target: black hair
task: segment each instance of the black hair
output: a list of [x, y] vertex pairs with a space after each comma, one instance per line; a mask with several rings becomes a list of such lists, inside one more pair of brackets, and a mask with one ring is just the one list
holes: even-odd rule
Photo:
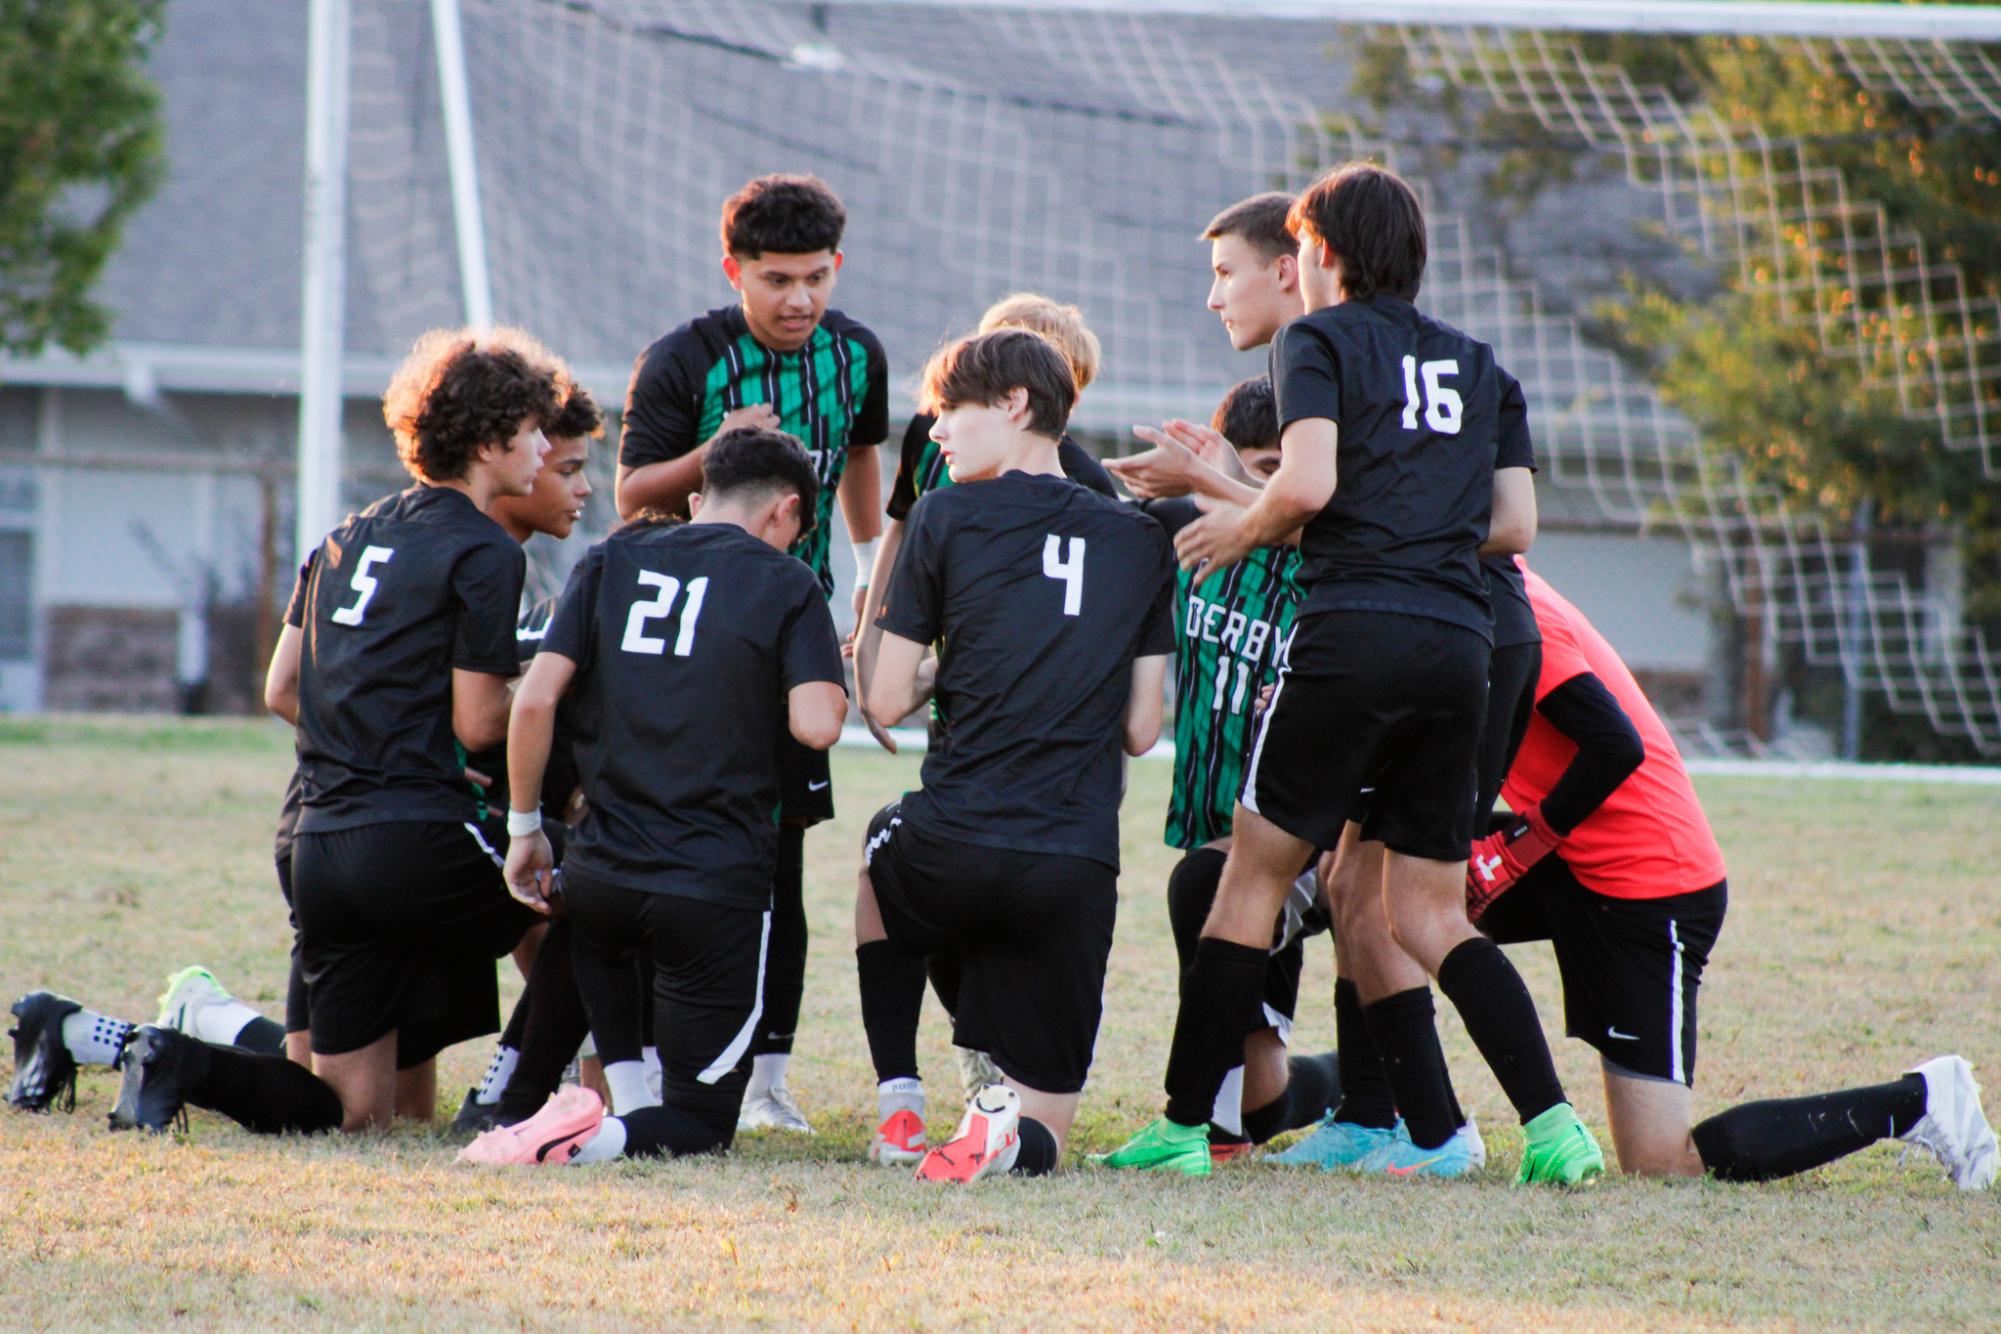
[[1246, 198], [1219, 212], [1209, 223], [1202, 234], [1203, 239], [1214, 240], [1227, 236], [1240, 236], [1251, 246], [1265, 264], [1297, 251], [1297, 242], [1288, 229], [1288, 216], [1295, 201], [1292, 195], [1281, 192], [1266, 192]]
[[1237, 449], [1271, 449], [1279, 446], [1280, 436], [1275, 393], [1268, 376], [1260, 375], [1243, 380], [1229, 390], [1216, 409], [1210, 426], [1222, 434]]
[[800, 496], [801, 536], [815, 528], [820, 484], [812, 460], [798, 439], [785, 432], [744, 427], [720, 435], [710, 444], [703, 462], [703, 495], [711, 501], [735, 494], [791, 492]]
[[1426, 227], [1421, 205], [1409, 185], [1395, 173], [1371, 163], [1354, 162], [1335, 169], [1316, 181], [1295, 203], [1288, 219], [1288, 228], [1296, 238], [1303, 229], [1328, 246], [1340, 260], [1343, 288], [1348, 298], [1361, 301], [1381, 292], [1409, 301], [1416, 300], [1427, 257]]
[[1029, 409], [1028, 430], [1055, 440], [1061, 437], [1078, 394], [1071, 364], [1050, 340], [1030, 330], [1004, 328], [956, 341], [934, 354], [925, 370], [922, 391], [927, 411], [938, 412], [956, 405], [998, 405], [1017, 387], [1026, 391]]
[[847, 218], [841, 200], [826, 183], [811, 175], [769, 174], [753, 179], [724, 203], [721, 218], [721, 236], [726, 253], [740, 259], [756, 259], [766, 253], [801, 254], [839, 250]]

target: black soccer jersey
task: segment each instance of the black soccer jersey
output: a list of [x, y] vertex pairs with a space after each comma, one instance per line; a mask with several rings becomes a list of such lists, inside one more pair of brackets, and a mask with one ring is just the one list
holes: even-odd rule
[[452, 724], [452, 670], [461, 669], [511, 678], [516, 669], [515, 625], [526, 564], [520, 545], [458, 489], [419, 485], [375, 503], [328, 535], [311, 566], [304, 613], [298, 740], [303, 793], [298, 832], [326, 832], [375, 823], [471, 819], [476, 810]]
[[[552, 817], [560, 815], [563, 804], [576, 787], [576, 770], [572, 761], [564, 715], [559, 713], [556, 732], [545, 772], [542, 800]], [[510, 805], [506, 748], [504, 744], [467, 756], [466, 765], [494, 779], [489, 788], [473, 790], [480, 807], [480, 818], [506, 811]], [[519, 674], [525, 674], [539, 651], [559, 600], [553, 596], [525, 605], [516, 621], [515, 640]]]
[[936, 692], [952, 725], [944, 746], [925, 755], [921, 790], [905, 796], [904, 813], [925, 828], [975, 845], [1084, 856], [1117, 868], [1122, 736], [1134, 658], [1173, 651], [1171, 548], [1160, 526], [1130, 506], [1103, 498], [1063, 478], [1016, 473], [944, 488], [922, 497], [911, 511], [879, 627], [916, 643], [942, 642]]
[[[1217, 570], [1177, 570], [1174, 708], [1175, 771], [1164, 838], [1172, 846], [1192, 849], [1229, 835], [1255, 729], [1256, 701], [1263, 688], [1273, 682], [1299, 605], [1299, 553], [1291, 546], [1261, 547], [1241, 561]], [[1141, 507], [1172, 536], [1201, 512], [1192, 497], [1147, 502]]]
[[1491, 347], [1422, 314], [1407, 302], [1381, 294], [1313, 311], [1283, 327], [1272, 343], [1271, 368], [1281, 429], [1297, 421], [1325, 417], [1338, 425], [1336, 491], [1327, 506], [1307, 524], [1302, 538], [1304, 613], [1336, 609], [1384, 611], [1427, 616], [1491, 634], [1489, 603], [1476, 552], [1488, 535], [1495, 470], [1534, 464], [1521, 386], [1495, 362]]
[[1480, 563], [1493, 615], [1493, 648], [1498, 649], [1540, 643], [1541, 637], [1526, 590], [1524, 579], [1512, 556], [1483, 556]]
[[[922, 412], [913, 416], [906, 428], [899, 454], [898, 468], [886, 507], [888, 517], [902, 523], [919, 496], [952, 483], [941, 448], [929, 436], [937, 417]], [[1058, 443], [1058, 463], [1066, 477], [1113, 500], [1120, 497], [1109, 473], [1097, 458], [1065, 434]]]
[[828, 597], [835, 587], [828, 555], [836, 493], [851, 446], [879, 445], [888, 435], [888, 375], [882, 345], [873, 332], [837, 310], [829, 309], [805, 345], [790, 353], [768, 349], [752, 335], [740, 304], [713, 309], [666, 334], [639, 355], [628, 390], [619, 458], [621, 466], [637, 467], [686, 455], [713, 437], [727, 412], [750, 404], [769, 403], [780, 418], [780, 428], [800, 439], [813, 459], [821, 486], [816, 525], [792, 550], [812, 567]]
[[570, 689], [576, 757], [589, 810], [565, 852], [565, 864], [611, 884], [756, 909], [768, 908], [776, 865], [779, 741], [788, 732], [787, 691], [802, 683], [844, 680], [839, 641], [820, 588], [808, 569], [730, 523], [692, 524], [622, 530], [591, 549], [573, 573], [541, 648], [576, 661], [579, 671]]

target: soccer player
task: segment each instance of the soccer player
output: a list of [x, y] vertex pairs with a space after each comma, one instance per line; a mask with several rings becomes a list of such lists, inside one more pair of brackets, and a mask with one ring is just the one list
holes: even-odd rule
[[[1168, 879], [1168, 904], [1180, 968], [1190, 967], [1220, 881], [1260, 692], [1275, 681], [1282, 647], [1290, 634], [1298, 603], [1296, 547], [1279, 545], [1259, 549], [1235, 565], [1215, 570], [1176, 572], [1175, 773], [1166, 824], [1165, 840], [1186, 853]], [[1320, 1120], [1339, 1092], [1338, 1063], [1333, 1054], [1288, 1059], [1286, 1047], [1296, 1010], [1305, 936], [1326, 927], [1315, 873], [1308, 869], [1289, 896], [1271, 954], [1263, 1000], [1244, 1041], [1244, 1062], [1227, 1074], [1210, 1126], [1210, 1155], [1218, 1163], [1278, 1134]], [[1279, 450], [1276, 408], [1269, 379], [1260, 375], [1235, 385], [1216, 410], [1210, 429], [1236, 450], [1248, 474], [1275, 469]], [[1201, 514], [1196, 500], [1182, 497], [1144, 502], [1143, 508], [1172, 535]]]
[[820, 587], [808, 567], [785, 555], [815, 518], [818, 482], [812, 461], [796, 440], [774, 431], [746, 428], [726, 432], [709, 448], [703, 485], [687, 524], [631, 523], [591, 550], [575, 572], [514, 705], [510, 745], [509, 883], [518, 897], [544, 907], [551, 901], [553, 858], [536, 802], [561, 700], [575, 698], [575, 750], [589, 806], [565, 853], [561, 894], [574, 928], [577, 972], [594, 1028], [633, 1007], [631, 959], [649, 964], [663, 1087], [657, 1100], [641, 1084], [628, 1093], [617, 1064], [606, 1067], [619, 1114], [608, 1118], [590, 1089], [566, 1089], [529, 1120], [482, 1135], [462, 1156], [477, 1163], [587, 1163], [620, 1156], [680, 1155], [727, 1148], [734, 1136], [763, 998], [778, 834], [770, 816], [779, 799], [778, 740], [782, 732], [817, 750], [837, 741], [846, 709], [840, 644]]
[[[722, 206], [723, 270], [740, 299], [682, 324], [646, 349], [636, 364], [627, 398], [615, 500], [622, 518], [648, 507], [685, 516], [689, 496], [700, 488], [707, 447], [724, 431], [743, 426], [783, 430], [800, 439], [813, 459], [821, 490], [816, 513], [794, 553], [810, 564], [828, 598], [835, 590], [829, 548], [836, 497], [854, 546], [859, 617], [882, 520], [878, 447], [888, 433], [888, 379], [882, 345], [870, 330], [828, 305], [841, 265], [845, 210], [831, 188], [812, 176], [770, 175], [753, 179]], [[800, 1010], [808, 944], [803, 898], [804, 830], [834, 814], [826, 754], [787, 742], [768, 992], [745, 1109], [745, 1126], [812, 1132], [788, 1091], [785, 1074]]]
[[484, 512], [496, 496], [529, 494], [549, 447], [539, 427], [556, 416], [563, 393], [553, 372], [522, 353], [505, 333], [436, 330], [420, 339], [385, 393], [384, 412], [415, 485], [349, 518], [321, 544], [305, 597], [298, 719], [303, 798], [291, 865], [316, 1076], [291, 1061], [204, 1042], [158, 1025], [142, 1026], [123, 1046], [123, 1080], [112, 1124], [162, 1129], [187, 1103], [218, 1110], [257, 1131], [383, 1128], [396, 1112], [398, 1064], [422, 1063], [445, 1045], [498, 1028], [491, 960], [512, 950], [536, 917], [506, 894], [493, 851], [480, 834], [460, 755], [504, 738], [524, 561], [520, 546]]
[[1996, 1178], [1997, 1150], [1969, 1064], [1958, 1056], [1937, 1056], [1892, 1082], [1827, 1094], [1743, 1104], [1691, 1126], [1699, 985], [1728, 907], [1724, 860], [1673, 741], [1622, 660], [1579, 610], [1531, 571], [1525, 581], [1545, 645], [1532, 717], [1503, 791], [1512, 812], [1475, 844], [1466, 879], [1467, 912], [1475, 924], [1498, 943], [1551, 940], [1563, 983], [1567, 1032], [1599, 1051], [1613, 1142], [1622, 1171], [1651, 1175], [1768, 1180], [1808, 1170], [1886, 1138], [1901, 1138], [1934, 1154], [1961, 1189], [1985, 1189]]
[[[1478, 554], [1533, 532], [1533, 493], [1525, 438], [1504, 440], [1500, 412], [1512, 382], [1485, 346], [1413, 308], [1425, 260], [1424, 222], [1415, 195], [1393, 172], [1353, 163], [1320, 178], [1289, 214], [1309, 314], [1283, 327], [1271, 350], [1284, 450], [1278, 471], [1250, 506], [1217, 502], [1175, 539], [1183, 565], [1228, 565], [1299, 530], [1306, 595], [1279, 683], [1256, 738], [1219, 894], [1184, 986], [1168, 1070], [1168, 1112], [1105, 1161], [1113, 1167], [1208, 1172], [1207, 1121], [1223, 1076], [1240, 1054], [1244, 1022], [1258, 1004], [1275, 920], [1292, 881], [1311, 854], [1335, 845], [1365, 788], [1374, 788], [1362, 833], [1385, 844], [1382, 911], [1376, 949], [1399, 947], [1441, 982], [1528, 1129], [1525, 1179], [1575, 1181], [1602, 1169], [1602, 1156], [1561, 1089], [1528, 992], [1504, 954], [1465, 924], [1461, 896], [1476, 796], [1477, 750], [1485, 713], [1492, 621]], [[1370, 997], [1374, 1032], [1416, 1151], [1390, 1168], [1402, 1174], [1444, 1162], [1459, 1139], [1427, 992]]]
[[[950, 745], [926, 754], [920, 786], [871, 821], [857, 894], [856, 942], [863, 1017], [879, 1082], [878, 1161], [917, 1160], [918, 1179], [969, 1182], [994, 1173], [1042, 1174], [1055, 1169], [1092, 1059], [1116, 908], [1122, 751], [1143, 754], [1160, 733], [1166, 656], [1173, 648], [1169, 543], [1156, 523], [1063, 477], [1056, 451], [1076, 390], [1070, 366], [1044, 337], [1006, 329], [952, 343], [931, 360], [923, 394], [939, 415], [932, 430], [955, 480], [912, 507], [880, 624], [884, 632], [865, 700], [881, 720], [907, 716], [935, 690], [950, 721]], [[951, 1142], [928, 1148], [914, 1046], [928, 954], [958, 956], [962, 972], [953, 1020], [956, 1046], [990, 1053], [1006, 1082], [977, 1092]], [[922, 666], [935, 643], [944, 646], [930, 681]]]

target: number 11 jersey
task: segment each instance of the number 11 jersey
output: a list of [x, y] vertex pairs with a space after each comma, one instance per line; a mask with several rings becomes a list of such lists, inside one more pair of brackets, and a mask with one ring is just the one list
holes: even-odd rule
[[925, 756], [921, 791], [905, 796], [903, 814], [926, 830], [974, 845], [1086, 857], [1117, 868], [1122, 741], [1134, 659], [1173, 652], [1172, 552], [1161, 526], [1134, 508], [1081, 487], [1064, 477], [1015, 473], [926, 493], [913, 506], [878, 626], [907, 640], [940, 645], [937, 692], [948, 727], [944, 745]]

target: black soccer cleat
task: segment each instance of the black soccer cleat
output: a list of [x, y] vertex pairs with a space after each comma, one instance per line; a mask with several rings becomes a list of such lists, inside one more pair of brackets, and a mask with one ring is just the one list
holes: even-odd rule
[[63, 1020], [83, 1007], [77, 1002], [44, 990], [23, 996], [9, 1008], [18, 1021], [8, 1032], [13, 1041], [15, 1073], [6, 1098], [8, 1104], [23, 1111], [47, 1111], [61, 1097], [66, 1110], [74, 1111], [77, 1064], [63, 1041]]
[[479, 1135], [498, 1126], [499, 1103], [482, 1103], [477, 1101], [478, 1088], [470, 1088], [467, 1092], [451, 1126], [453, 1134]]
[[127, 1041], [119, 1059], [123, 1075], [118, 1097], [108, 1117], [111, 1130], [142, 1128], [162, 1133], [178, 1120], [185, 1129], [185, 1105], [193, 1088], [207, 1073], [208, 1055], [203, 1043], [177, 1031], [150, 1024], [137, 1028]]

